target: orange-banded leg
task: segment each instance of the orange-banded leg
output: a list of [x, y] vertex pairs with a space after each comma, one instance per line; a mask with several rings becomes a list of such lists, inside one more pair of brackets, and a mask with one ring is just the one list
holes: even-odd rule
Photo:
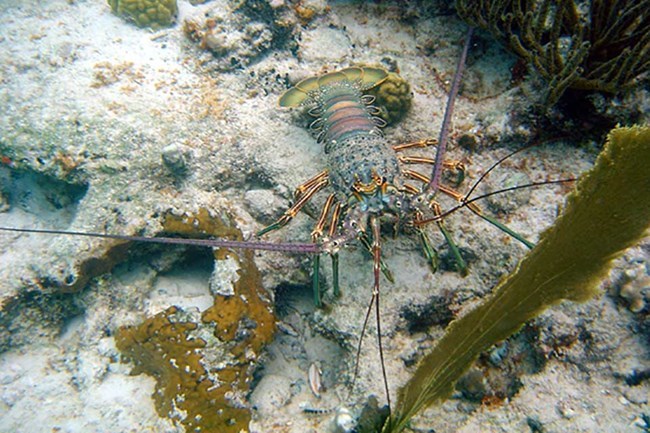
[[[316, 193], [326, 186], [329, 182], [328, 175], [328, 171], [324, 170], [301, 185], [296, 189], [294, 194], [296, 201], [277, 221], [258, 232], [256, 236], [260, 236], [271, 231], [279, 229], [288, 223]], [[327, 199], [322, 209], [319, 217], [311, 233], [311, 238], [314, 243], [318, 243], [322, 237], [324, 229], [326, 225], [328, 215], [334, 204], [334, 209], [330, 223], [329, 234], [331, 236], [335, 233], [341, 211], [341, 207], [340, 203], [336, 202], [334, 194], [330, 194]], [[312, 283], [312, 287], [314, 295], [314, 300], [317, 307], [322, 307], [320, 288], [320, 255], [316, 254], [313, 262]], [[332, 255], [333, 280], [334, 292], [337, 297], [340, 293], [338, 276], [338, 255]]]
[[[455, 172], [456, 178], [453, 183], [457, 187], [465, 180], [466, 168], [463, 162], [456, 160], [446, 160], [442, 162], [443, 168]], [[422, 156], [412, 156], [398, 155], [398, 161], [405, 164], [427, 164], [431, 165], [435, 164], [435, 159], [433, 158]]]
[[[433, 272], [438, 271], [439, 259], [436, 249], [432, 246], [428, 236], [424, 230], [422, 225], [417, 225], [416, 223], [415, 227], [417, 231], [424, 253], [432, 268]], [[420, 194], [420, 189], [410, 184], [403, 184], [403, 190], [408, 193], [414, 195]], [[415, 221], [422, 221], [424, 216], [417, 210], [415, 218]]]
[[261, 236], [267, 233], [278, 229], [284, 226], [295, 217], [295, 216], [314, 195], [329, 183], [329, 182], [326, 170], [325, 175], [320, 177], [317, 181], [315, 177], [309, 180], [304, 184], [298, 187], [297, 191], [302, 191], [300, 188], [308, 184], [309, 185], [297, 198], [295, 203], [288, 209], [284, 213], [277, 221], [258, 232], [256, 236]]
[[427, 139], [424, 139], [412, 142], [399, 144], [397, 145], [393, 145], [392, 148], [395, 152], [399, 152], [403, 150], [415, 148], [423, 148], [431, 146], [436, 146], [439, 140], [436, 139], [431, 138]]
[[[439, 140], [433, 139], [424, 139], [413, 142], [405, 143], [392, 146], [393, 150], [398, 153], [406, 149], [419, 148], [423, 148], [431, 146], [437, 146]], [[457, 177], [454, 183], [457, 187], [465, 178], [465, 166], [462, 162], [454, 160], [447, 160], [442, 162], [443, 168], [455, 171]], [[403, 163], [408, 164], [424, 164], [435, 165], [435, 159], [433, 158], [422, 156], [414, 156], [398, 155], [398, 160]]]
[[316, 175], [305, 182], [296, 188], [294, 192], [294, 199], [298, 200], [305, 192], [311, 189], [315, 185], [324, 180], [328, 179], [328, 170], [323, 170]]
[[[460, 193], [452, 188], [448, 187], [444, 185], [440, 184], [438, 188], [442, 193], [454, 199], [460, 203], [464, 203], [466, 197]], [[404, 170], [403, 174], [413, 179], [418, 180], [422, 182], [426, 185], [430, 181], [429, 177], [425, 175], [414, 170]], [[481, 213], [480, 208], [475, 203], [470, 203], [466, 205], [473, 210], [477, 212]]]
[[[332, 193], [328, 198], [322, 210], [317, 223], [311, 234], [313, 242], [317, 242], [322, 238], [329, 211], [333, 208], [330, 220], [328, 232], [328, 236], [331, 238], [335, 236], [338, 225], [343, 208], [342, 204], [336, 200]], [[339, 283], [339, 256], [337, 252], [330, 255], [332, 262], [332, 275], [333, 273], [332, 283], [334, 296], [339, 297], [341, 293]], [[314, 264], [312, 282], [315, 302], [317, 306], [321, 305], [319, 270], [319, 263], [320, 257], [316, 256]], [[393, 275], [381, 259], [380, 264], [381, 270], [390, 282], [394, 282]], [[369, 238], [363, 234], [358, 238], [368, 251], [372, 253], [372, 247]]]
[[[446, 241], [457, 265], [458, 270], [461, 275], [466, 276], [468, 271], [466, 263], [460, 254], [460, 251], [451, 234], [444, 224], [442, 219], [437, 219], [436, 223], [439, 229]], [[434, 271], [437, 270], [438, 262], [438, 256], [436, 251], [431, 245], [427, 235], [422, 228], [416, 224], [419, 236], [425, 255], [430, 262]], [[437, 186], [441, 192], [461, 202], [464, 200], [464, 196], [451, 188], [442, 185]], [[427, 176], [413, 170], [405, 170], [403, 174], [411, 178], [423, 182], [426, 186], [430, 180]], [[442, 213], [440, 206], [436, 201], [432, 200], [428, 205], [436, 217], [439, 217]], [[408, 184], [407, 190], [416, 194], [420, 193], [420, 189]], [[419, 212], [416, 216], [416, 221], [422, 219], [422, 215]], [[467, 206], [475, 206], [473, 203]]]
[[[333, 281], [333, 291], [335, 296], [338, 297], [340, 296], [339, 278], [339, 257], [338, 253], [333, 253], [335, 254], [331, 254], [332, 265]], [[337, 202], [334, 207], [332, 214], [328, 235], [330, 238], [335, 235], [337, 226], [340, 219], [341, 213], [343, 208], [340, 202]]]

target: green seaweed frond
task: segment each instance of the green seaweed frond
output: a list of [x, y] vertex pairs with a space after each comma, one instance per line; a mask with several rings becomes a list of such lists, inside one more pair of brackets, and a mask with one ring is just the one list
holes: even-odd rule
[[650, 0], [590, 0], [579, 7], [574, 0], [456, 0], [456, 6], [459, 16], [472, 25], [489, 31], [506, 45], [516, 54], [530, 63], [549, 84], [545, 104], [550, 105], [557, 101], [567, 88], [602, 91], [615, 93], [634, 84], [637, 78], [648, 71], [650, 64]]
[[598, 283], [610, 269], [612, 260], [644, 236], [650, 225], [650, 174], [647, 169], [650, 164], [650, 126], [618, 128], [611, 131], [604, 149], [593, 168], [580, 179], [574, 192], [569, 195], [564, 213], [541, 237], [540, 241], [513, 273], [496, 287], [492, 295], [476, 308], [458, 320], [451, 323], [446, 333], [430, 354], [423, 358], [411, 380], [400, 390], [396, 411], [383, 428], [383, 432], [398, 432], [403, 430], [409, 419], [421, 409], [448, 398], [455, 384], [483, 351], [514, 333], [527, 321], [541, 313], [546, 308], [564, 300], [585, 301], [598, 292]]

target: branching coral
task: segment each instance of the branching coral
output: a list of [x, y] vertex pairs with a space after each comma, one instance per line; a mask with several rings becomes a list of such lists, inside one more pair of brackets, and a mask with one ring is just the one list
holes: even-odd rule
[[646, 73], [650, 64], [650, 0], [590, 0], [579, 5], [573, 0], [456, 0], [458, 14], [470, 24], [487, 30], [503, 42], [513, 51], [531, 64], [549, 84], [545, 100], [548, 105], [555, 103], [567, 88], [604, 91], [614, 93], [633, 84], [640, 75]]

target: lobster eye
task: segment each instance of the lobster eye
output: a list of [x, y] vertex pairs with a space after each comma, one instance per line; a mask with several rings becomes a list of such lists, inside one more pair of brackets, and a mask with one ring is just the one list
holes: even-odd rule
[[356, 228], [357, 226], [358, 225], [356, 220], [352, 220], [351, 219], [350, 224], [353, 228]]

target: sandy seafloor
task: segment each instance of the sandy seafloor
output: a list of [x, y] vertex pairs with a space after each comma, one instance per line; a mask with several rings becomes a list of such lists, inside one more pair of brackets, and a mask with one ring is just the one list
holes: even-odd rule
[[[214, 1], [197, 7], [181, 0], [177, 25], [155, 32], [138, 28], [116, 16], [102, 1], [4, 1], [0, 2], [0, 147], [2, 151], [0, 225], [150, 235], [160, 232], [160, 215], [168, 211], [193, 213], [202, 208], [228, 213], [247, 237], [270, 222], [289, 205], [293, 188], [325, 167], [322, 150], [306, 129], [307, 119], [298, 112], [277, 109], [277, 99], [289, 82], [360, 62], [397, 69], [413, 88], [413, 107], [404, 120], [384, 130], [391, 143], [438, 136], [448, 86], [466, 27], [448, 8], [434, 4], [427, 11], [387, 4], [305, 1], [316, 15], [298, 17], [298, 2], [260, 2], [285, 22], [289, 33], [284, 41], [272, 37], [274, 22], [232, 11], [233, 3]], [[157, 414], [153, 401], [154, 378], [130, 374], [133, 365], [121, 361], [112, 335], [119, 326], [135, 324], [173, 304], [195, 311], [212, 304], [208, 280], [227, 286], [235, 271], [209, 260], [187, 260], [187, 253], [166, 246], [134, 253], [103, 276], [91, 280], [75, 293], [65, 293], [56, 282], [75, 280], [75, 262], [105, 253], [107, 242], [94, 239], [1, 233], [0, 238], [0, 432], [183, 432], [183, 426]], [[584, 304], [561, 303], [530, 323], [520, 336], [486, 354], [473, 384], [415, 418], [409, 427], [416, 432], [648, 432], [650, 411], [648, 299], [650, 243], [646, 242], [626, 252], [602, 287], [602, 295]], [[305, 414], [301, 408], [348, 409], [355, 416], [370, 394], [384, 400], [374, 328], [363, 344], [358, 381], [350, 392], [356, 345], [371, 290], [372, 262], [359, 247], [341, 253], [341, 299], [325, 294], [326, 309], [316, 311], [310, 299], [310, 256], [257, 252], [255, 258], [266, 288], [278, 304], [278, 336], [261, 357], [254, 390], [248, 399], [253, 408], [252, 432], [333, 432], [335, 414]], [[407, 380], [418, 358], [444, 333], [444, 320], [435, 320], [438, 304], [457, 317], [479, 302], [526, 252], [525, 248], [467, 212], [459, 212], [446, 220], [471, 268], [465, 279], [452, 269], [447, 248], [437, 230], [429, 234], [443, 258], [443, 268], [433, 275], [414, 236], [385, 237], [383, 258], [396, 277], [394, 284], [382, 279], [383, 340], [391, 395]], [[479, 143], [471, 152], [452, 143], [448, 157], [465, 160], [470, 171], [465, 190], [490, 164], [531, 137], [530, 125], [515, 119], [536, 96], [527, 83], [512, 85], [510, 69], [516, 60], [483, 33], [473, 43], [462, 93], [457, 102], [452, 137], [471, 134]], [[523, 153], [488, 177], [484, 187], [495, 189], [522, 179], [539, 180], [574, 176], [591, 167], [599, 144], [566, 138]], [[499, 212], [504, 222], [533, 241], [554, 219], [570, 187], [560, 186], [521, 191], [482, 206]], [[191, 18], [201, 21], [207, 12], [222, 19], [235, 41], [219, 55], [207, 54], [183, 34], [181, 22]], [[312, 216], [302, 213], [285, 229], [265, 237], [270, 240], [307, 241], [323, 193], [309, 209]], [[310, 392], [306, 373], [312, 362], [321, 367], [325, 388], [319, 400]], [[492, 398], [484, 375], [518, 388], [506, 398]], [[647, 105], [643, 91], [607, 102], [609, 111], [626, 104]], [[236, 39], [251, 24], [263, 29], [259, 39]], [[329, 260], [322, 260], [323, 276], [329, 285]], [[242, 64], [230, 69], [230, 58]]]

